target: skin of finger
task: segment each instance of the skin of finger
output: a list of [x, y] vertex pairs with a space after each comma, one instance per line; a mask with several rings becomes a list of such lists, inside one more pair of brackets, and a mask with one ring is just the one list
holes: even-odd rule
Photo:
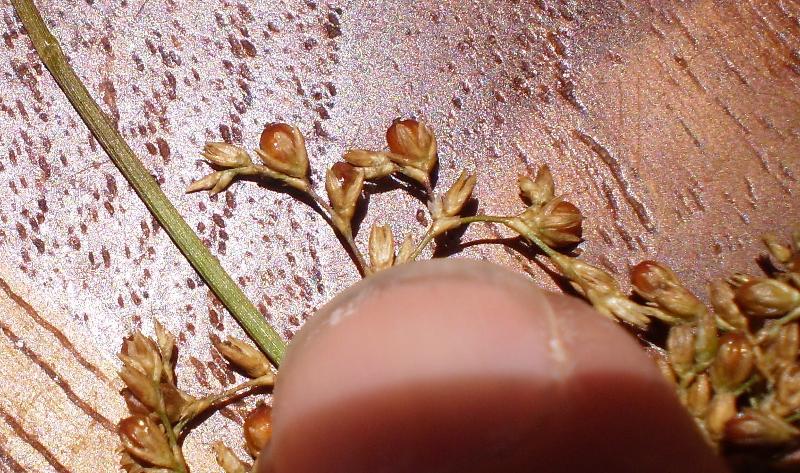
[[605, 471], [723, 471], [718, 460], [707, 448], [670, 387], [632, 337], [576, 299], [540, 292], [528, 279], [488, 263], [460, 260], [407, 264], [361, 282], [324, 306], [300, 332], [289, 348], [275, 387], [273, 439], [268, 452], [259, 460], [261, 470], [275, 473], [334, 472], [486, 472], [567, 471], [601, 468]]

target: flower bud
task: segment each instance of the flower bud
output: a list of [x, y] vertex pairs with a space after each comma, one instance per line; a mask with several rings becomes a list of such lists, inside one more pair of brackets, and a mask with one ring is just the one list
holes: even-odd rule
[[386, 137], [391, 152], [399, 156], [392, 156], [393, 161], [400, 165], [413, 167], [429, 175], [435, 166], [437, 159], [437, 146], [435, 136], [427, 126], [413, 119], [397, 120], [388, 128]]
[[202, 155], [206, 160], [215, 165], [224, 168], [234, 168], [247, 166], [252, 164], [251, 160], [247, 152], [243, 149], [237, 146], [222, 142], [212, 142], [205, 145]]
[[175, 384], [174, 377], [174, 368], [175, 342], [175, 338], [170, 332], [165, 329], [161, 323], [156, 320], [154, 322], [154, 329], [156, 336], [156, 340], [160, 354], [162, 359], [163, 373], [171, 384]]
[[729, 284], [724, 281], [715, 281], [709, 287], [709, 298], [716, 315], [736, 329], [741, 330], [746, 330], [748, 326], [747, 320], [734, 301], [735, 293]]
[[554, 198], [542, 208], [531, 206], [520, 216], [521, 220], [548, 246], [559, 248], [576, 244], [581, 241], [582, 227], [582, 221], [583, 217], [580, 211], [572, 204], [559, 198]]
[[690, 292], [683, 286], [675, 273], [669, 267], [654, 261], [643, 261], [632, 268], [630, 272], [631, 281], [637, 294], [646, 300], [655, 304], [675, 316], [686, 319], [693, 319], [706, 311], [705, 306]]
[[124, 366], [119, 373], [120, 377], [126, 385], [129, 391], [151, 412], [159, 408], [160, 399], [160, 395], [154, 381], [144, 374], [130, 366]]
[[725, 425], [725, 435], [728, 440], [738, 445], [750, 445], [767, 446], [783, 444], [796, 438], [800, 432], [795, 427], [783, 420], [771, 414], [763, 413], [753, 409], [747, 409]]
[[118, 430], [123, 447], [128, 454], [135, 458], [159, 467], [174, 468], [177, 463], [164, 432], [150, 417], [136, 415], [121, 420], [118, 426]]
[[728, 333], [721, 338], [719, 348], [710, 369], [711, 381], [717, 391], [733, 391], [750, 378], [754, 365], [754, 355], [753, 348], [742, 333]]
[[522, 196], [533, 206], [539, 207], [545, 205], [554, 198], [554, 184], [552, 175], [547, 164], [540, 167], [534, 180], [527, 176], [520, 176], [518, 179], [518, 185]]
[[306, 181], [309, 168], [309, 163], [303, 135], [297, 128], [284, 123], [271, 123], [266, 126], [262, 132], [260, 139], [259, 148], [256, 152], [266, 167], [283, 174]]
[[414, 243], [413, 236], [409, 233], [407, 233], [404, 238], [402, 243], [399, 248], [395, 260], [395, 265], [404, 263], [410, 261], [414, 250]]
[[667, 351], [670, 362], [675, 370], [681, 377], [691, 370], [694, 361], [695, 349], [695, 337], [691, 326], [687, 324], [677, 325], [670, 328], [667, 340]]
[[399, 170], [399, 167], [391, 161], [387, 153], [378, 152], [363, 150], [348, 150], [344, 155], [345, 161], [352, 165], [360, 168], [364, 174], [364, 178], [368, 180], [379, 179], [390, 175]]
[[249, 413], [244, 422], [244, 435], [246, 442], [247, 449], [254, 458], [267, 444], [270, 441], [272, 433], [272, 417], [271, 419], [272, 408], [262, 403]]
[[224, 172], [219, 171], [210, 174], [200, 179], [195, 181], [189, 185], [185, 192], [187, 193], [191, 193], [204, 190], [210, 190], [216, 186]]
[[144, 336], [139, 332], [136, 332], [129, 338], [124, 341], [122, 347], [119, 357], [125, 365], [137, 371], [143, 375], [148, 379], [154, 381], [159, 381], [161, 376], [162, 368], [162, 360], [158, 348], [154, 341]]
[[785, 264], [790, 262], [793, 256], [791, 248], [778, 242], [777, 237], [773, 234], [766, 234], [762, 236], [762, 240], [770, 254], [774, 259], [781, 263]]
[[463, 170], [459, 177], [456, 181], [445, 194], [442, 200], [442, 210], [444, 215], [452, 217], [459, 215], [463, 207], [471, 195], [476, 183], [476, 175], [467, 173]]
[[781, 281], [774, 279], [755, 279], [744, 284], [736, 290], [735, 302], [744, 313], [757, 317], [779, 317], [800, 306], [800, 291]]
[[225, 473], [246, 473], [251, 471], [250, 467], [237, 458], [234, 452], [222, 443], [219, 441], [212, 444], [212, 448], [215, 454], [216, 460]]
[[711, 395], [711, 386], [708, 379], [708, 376], [704, 374], [700, 374], [696, 378], [692, 385], [688, 388], [686, 400], [686, 406], [690, 413], [695, 417], [704, 417], [709, 406]]
[[326, 190], [331, 204], [335, 213], [334, 217], [334, 223], [339, 231], [345, 234], [351, 233], [351, 222], [363, 187], [364, 179], [364, 175], [362, 171], [347, 163], [339, 162], [333, 165], [328, 171], [326, 175]]
[[706, 427], [711, 437], [715, 441], [720, 441], [724, 435], [727, 423], [736, 416], [737, 412], [736, 405], [736, 394], [728, 392], [725, 392], [714, 395], [708, 407], [706, 415]]
[[270, 366], [269, 362], [263, 353], [249, 344], [241, 340], [231, 337], [224, 341], [218, 341], [212, 340], [213, 345], [222, 354], [224, 358], [238, 369], [251, 378], [257, 378], [265, 375], [270, 372]]
[[370, 234], [368, 251], [370, 259], [370, 266], [376, 272], [389, 268], [393, 265], [395, 256], [394, 251], [394, 241], [392, 231], [390, 225], [373, 225]]

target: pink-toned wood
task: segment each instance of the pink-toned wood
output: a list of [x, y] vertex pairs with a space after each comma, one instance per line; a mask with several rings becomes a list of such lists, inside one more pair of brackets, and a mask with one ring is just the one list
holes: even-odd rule
[[[316, 308], [353, 282], [358, 275], [326, 225], [308, 206], [252, 183], [240, 183], [215, 199], [181, 192], [207, 169], [197, 153], [206, 141], [224, 139], [253, 148], [266, 121], [295, 122], [307, 135], [316, 180], [346, 147], [381, 147], [385, 128], [396, 116], [417, 115], [433, 125], [441, 144], [440, 184], [447, 186], [462, 168], [475, 169], [482, 175], [476, 192], [483, 210], [501, 214], [519, 209], [515, 176], [549, 163], [560, 189], [587, 214], [585, 257], [623, 275], [636, 260], [655, 257], [672, 265], [694, 289], [702, 290], [707, 277], [736, 270], [754, 271], [760, 233], [785, 230], [799, 217], [800, 133], [800, 3], [794, 0], [597, 1], [314, 1], [240, 2], [148, 0], [63, 2], [41, 0], [37, 3], [81, 76], [199, 234], [267, 316], [288, 338]], [[0, 256], [0, 376], [0, 464], [12, 471], [109, 471], [114, 460], [112, 426], [124, 412], [114, 356], [124, 335], [137, 328], [151, 334], [153, 317], [181, 337], [180, 376], [194, 394], [229, 385], [236, 377], [210, 348], [208, 337], [242, 333], [155, 224], [88, 133], [37, 58], [7, 0], [0, 0], [3, 40], [0, 46]], [[235, 446], [245, 406], [234, 404], [199, 428], [186, 442], [191, 463], [201, 472], [213, 468], [208, 442], [221, 437]], [[392, 223], [395, 233], [420, 232], [421, 203], [397, 190], [372, 196], [362, 229], [377, 221]], [[460, 256], [487, 259], [520, 269], [526, 258], [500, 245], [468, 246]], [[506, 234], [478, 224], [464, 234], [465, 242]], [[543, 272], [537, 272], [537, 283], [555, 287]]]

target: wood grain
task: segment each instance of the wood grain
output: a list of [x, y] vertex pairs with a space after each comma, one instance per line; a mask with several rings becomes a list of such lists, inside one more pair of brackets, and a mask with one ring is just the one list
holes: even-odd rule
[[[354, 268], [319, 215], [290, 197], [252, 183], [240, 183], [216, 198], [181, 193], [188, 183], [206, 170], [197, 153], [205, 141], [222, 139], [253, 147], [265, 122], [282, 120], [298, 124], [307, 135], [316, 179], [348, 147], [381, 147], [384, 128], [398, 115], [418, 115], [433, 125], [441, 141], [440, 185], [452, 183], [462, 167], [479, 170], [477, 195], [483, 210], [500, 213], [519, 209], [514, 178], [548, 162], [559, 186], [587, 214], [585, 257], [623, 275], [631, 263], [649, 256], [673, 265], [694, 290], [702, 291], [707, 277], [736, 270], [757, 271], [758, 235], [769, 230], [784, 232], [800, 213], [796, 197], [800, 187], [800, 3], [794, 0], [594, 1], [370, 1], [178, 2], [157, 0], [60, 2], [40, 0], [38, 4], [82, 78], [204, 241], [285, 337], [289, 338], [315, 309], [358, 278]], [[0, 328], [0, 371], [8, 382], [0, 384], [0, 465], [11, 471], [113, 471], [115, 439], [109, 430], [124, 412], [114, 371], [121, 338], [135, 328], [151, 334], [154, 317], [180, 336], [180, 377], [194, 394], [233, 384], [236, 377], [210, 348], [208, 337], [242, 333], [175, 250], [93, 140], [36, 57], [7, 0], [0, 0], [3, 40], [0, 49], [0, 183], [0, 262], [2, 321]], [[417, 215], [423, 204], [396, 189], [372, 195], [362, 230], [376, 221], [392, 222], [396, 234], [422, 231]], [[234, 405], [190, 435], [187, 448], [197, 472], [214, 469], [208, 443], [220, 437], [235, 446], [245, 405]], [[458, 254], [519, 268], [528, 258], [502, 245], [468, 245]], [[508, 236], [499, 229], [478, 225], [465, 232], [464, 242]], [[539, 272], [537, 283], [555, 288], [546, 273]]]

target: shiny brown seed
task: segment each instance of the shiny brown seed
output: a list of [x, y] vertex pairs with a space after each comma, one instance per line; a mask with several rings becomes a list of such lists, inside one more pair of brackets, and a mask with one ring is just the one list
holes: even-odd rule
[[253, 410], [246, 418], [243, 426], [247, 449], [251, 455], [255, 457], [264, 448], [271, 438], [272, 432], [272, 408], [262, 403]]
[[800, 291], [784, 282], [774, 279], [754, 279], [739, 287], [735, 294], [735, 302], [742, 311], [750, 316], [771, 318], [779, 317], [800, 306]]
[[740, 333], [728, 333], [721, 338], [719, 347], [710, 370], [711, 380], [716, 390], [729, 391], [737, 388], [749, 378], [753, 370], [755, 359], [752, 345], [748, 342], [746, 337]]
[[257, 152], [263, 164], [274, 171], [296, 178], [306, 180], [308, 173], [309, 165], [307, 153], [303, 136], [297, 128], [284, 123], [271, 123], [266, 126], [262, 132]]
[[672, 270], [665, 265], [654, 261], [643, 261], [632, 268], [630, 272], [631, 280], [637, 294], [646, 300], [655, 304], [675, 316], [687, 319], [693, 319], [705, 312], [705, 308], [698, 298], [686, 289]]

